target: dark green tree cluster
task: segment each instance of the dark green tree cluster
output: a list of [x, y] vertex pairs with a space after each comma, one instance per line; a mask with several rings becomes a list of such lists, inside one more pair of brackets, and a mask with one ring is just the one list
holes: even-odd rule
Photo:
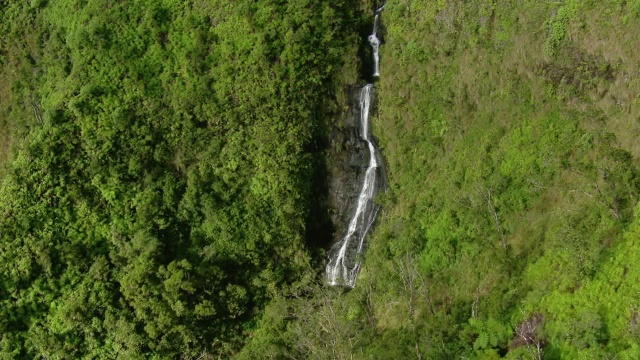
[[0, 2], [0, 61], [3, 86], [11, 96], [0, 100], [4, 125], [14, 134], [14, 147], [0, 187], [0, 353], [2, 358], [120, 358], [198, 356], [204, 354], [231, 356], [243, 342], [243, 334], [259, 310], [283, 286], [292, 283], [309, 271], [310, 253], [305, 246], [306, 225], [315, 190], [311, 187], [322, 153], [317, 145], [325, 140], [330, 114], [335, 111], [336, 75], [343, 65], [344, 49], [350, 47], [356, 6], [349, 1], [65, 1]]

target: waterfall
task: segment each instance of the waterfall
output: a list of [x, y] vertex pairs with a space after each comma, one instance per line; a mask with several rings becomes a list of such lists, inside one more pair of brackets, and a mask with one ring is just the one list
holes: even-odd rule
[[[374, 84], [368, 83], [360, 90], [359, 103], [360, 136], [367, 145], [369, 156], [369, 161], [361, 191], [360, 191], [355, 212], [349, 223], [346, 235], [331, 250], [326, 271], [328, 285], [341, 285], [354, 288], [361, 263], [360, 255], [363, 250], [365, 238], [375, 219], [379, 208], [373, 201], [379, 187], [377, 150], [371, 137], [370, 124], [370, 110], [374, 92]], [[379, 77], [379, 59], [378, 48], [381, 42], [377, 36], [379, 14], [384, 5], [376, 10], [372, 34], [367, 38], [373, 49], [374, 65], [374, 76]]]
[[374, 67], [373, 77], [379, 77], [379, 53], [378, 48], [379, 50], [380, 41], [377, 35], [378, 20], [379, 16], [377, 13], [374, 18], [374, 23], [373, 30], [371, 35], [369, 35], [368, 40], [373, 49]]
[[375, 218], [378, 206], [372, 202], [377, 190], [377, 175], [378, 161], [376, 157], [376, 149], [371, 139], [369, 121], [369, 114], [373, 93], [373, 84], [368, 84], [360, 91], [360, 116], [361, 136], [368, 146], [369, 154], [369, 163], [366, 171], [362, 188], [359, 195], [355, 213], [350, 221], [347, 233], [339, 243], [339, 247], [327, 266], [327, 280], [330, 285], [342, 284], [353, 288], [360, 266], [359, 256], [363, 249], [364, 239]]

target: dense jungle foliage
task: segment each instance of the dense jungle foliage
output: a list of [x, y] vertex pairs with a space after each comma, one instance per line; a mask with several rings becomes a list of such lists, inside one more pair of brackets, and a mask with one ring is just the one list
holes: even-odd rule
[[335, 94], [346, 48], [355, 48], [356, 5], [350, 1], [66, 1], [0, 1], [1, 116], [2, 122], [3, 146], [4, 165], [0, 201], [0, 358], [167, 358], [206, 355], [229, 356], [238, 349], [262, 306], [281, 289], [312, 273], [310, 248], [304, 243], [314, 200], [313, 178], [317, 178], [328, 121], [339, 106]]
[[376, 82], [377, 100], [373, 129], [384, 155], [389, 189], [377, 199], [383, 206], [372, 235], [356, 289], [348, 291], [323, 285], [324, 209], [324, 181], [331, 170], [331, 130], [348, 110], [350, 85], [359, 85], [367, 66], [366, 32], [371, 29], [373, 2], [352, 0], [224, 0], [163, 1], [48, 0], [0, 2], [0, 359], [230, 358], [249, 359], [640, 359], [640, 43], [640, 1], [596, 1], [388, 0], [382, 15], [381, 78]]

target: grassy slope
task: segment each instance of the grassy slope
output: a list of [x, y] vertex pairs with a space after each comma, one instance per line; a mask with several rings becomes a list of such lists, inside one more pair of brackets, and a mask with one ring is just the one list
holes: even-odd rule
[[[636, 7], [611, 2], [604, 4], [572, 1], [553, 3], [529, 2], [412, 2], [390, 2], [385, 15], [387, 34], [380, 85], [380, 109], [375, 128], [387, 157], [391, 187], [363, 277], [370, 278], [377, 292], [375, 312], [380, 330], [387, 332], [415, 325], [421, 329], [414, 340], [425, 353], [445, 355], [454, 353], [497, 354], [530, 354], [515, 338], [524, 319], [542, 319], [531, 342], [541, 342], [548, 357], [574, 358], [579, 353], [597, 357], [635, 347], [637, 311], [630, 298], [637, 289], [626, 275], [632, 263], [618, 258], [633, 248], [638, 226], [632, 211], [638, 200], [638, 107], [638, 39], [632, 35], [640, 24]], [[408, 315], [402, 294], [415, 292], [413, 315]], [[593, 295], [596, 287], [612, 299], [606, 303]], [[434, 323], [451, 326], [451, 331], [441, 329], [429, 330]], [[412, 275], [421, 281], [412, 287], [405, 284]], [[611, 281], [630, 286], [612, 289]]]
[[639, 44], [636, 34], [640, 20], [639, 6], [622, 2], [448, 1], [389, 1], [382, 17], [386, 30], [378, 92], [378, 114], [373, 123], [388, 164], [389, 192], [380, 198], [384, 205], [356, 290], [344, 294], [315, 285], [270, 305], [246, 352], [270, 357], [399, 359], [404, 358], [448, 359], [455, 358], [585, 358], [637, 358], [638, 354], [638, 245], [640, 217], [636, 207], [639, 194], [638, 168], [640, 124], [637, 104]]

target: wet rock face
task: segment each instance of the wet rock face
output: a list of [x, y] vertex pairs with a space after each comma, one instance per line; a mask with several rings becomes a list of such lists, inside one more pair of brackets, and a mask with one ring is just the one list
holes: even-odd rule
[[331, 147], [329, 157], [329, 207], [330, 215], [335, 231], [332, 237], [334, 243], [342, 237], [348, 225], [354, 205], [357, 199], [367, 164], [365, 157], [366, 150], [364, 141], [358, 137], [358, 114], [356, 96], [356, 90], [352, 88], [351, 93], [352, 104], [349, 113], [344, 114], [331, 134]]
[[369, 155], [366, 142], [360, 137], [359, 112], [358, 98], [360, 91], [360, 87], [354, 87], [349, 91], [352, 102], [349, 112], [344, 114], [332, 132], [328, 167], [329, 175], [329, 189], [328, 202], [331, 220], [334, 226], [333, 243], [337, 242], [344, 236], [350, 220], [355, 210], [369, 160]]
[[[384, 188], [383, 172], [374, 139], [371, 133], [371, 121], [374, 105], [374, 80], [358, 89], [351, 88], [350, 94], [352, 111], [344, 116], [332, 132], [328, 164], [328, 198], [329, 214], [334, 230], [332, 236], [334, 245], [329, 249], [326, 270], [327, 283], [332, 286], [354, 287], [360, 268], [367, 234], [373, 225], [379, 208], [375, 201], [375, 197], [379, 190]], [[379, 49], [380, 41], [377, 35], [379, 24], [379, 14], [384, 6], [376, 6], [374, 13], [373, 29], [367, 38], [373, 52], [373, 78], [379, 77]]]

